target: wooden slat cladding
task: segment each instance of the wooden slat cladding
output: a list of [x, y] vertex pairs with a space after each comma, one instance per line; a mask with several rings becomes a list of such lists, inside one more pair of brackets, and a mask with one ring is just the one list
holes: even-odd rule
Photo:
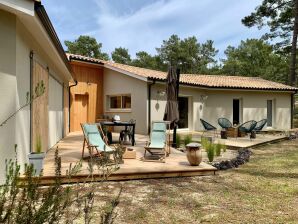
[[76, 114], [81, 112], [85, 114], [85, 110], [81, 109], [74, 107], [79, 105], [75, 103], [75, 95], [83, 95], [88, 96], [88, 106], [87, 104], [88, 117], [87, 115], [88, 122], [92, 123], [96, 121], [96, 119], [102, 115], [103, 111], [103, 68], [99, 66], [78, 62], [71, 62], [72, 67], [73, 71], [73, 78], [78, 81], [78, 85], [71, 88], [71, 94], [70, 117], [70, 130], [71, 132], [80, 130], [79, 121], [74, 118], [77, 117], [82, 117], [86, 115]]
[[32, 104], [32, 142], [33, 152], [37, 151], [36, 150], [36, 145], [40, 138], [42, 149], [42, 151], [47, 151], [48, 147], [48, 139], [49, 135], [48, 130], [48, 124], [49, 120], [48, 113], [49, 86], [49, 74], [48, 70], [41, 66], [38, 62], [34, 61], [33, 64], [33, 75], [32, 80], [33, 94], [36, 86], [39, 82], [43, 81], [45, 86], [45, 90], [44, 94], [34, 100]]

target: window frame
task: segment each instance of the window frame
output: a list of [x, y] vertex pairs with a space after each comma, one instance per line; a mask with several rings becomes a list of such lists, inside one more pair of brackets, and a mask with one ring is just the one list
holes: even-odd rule
[[[130, 93], [126, 93], [128, 94], [114, 94], [106, 95], [107, 103], [107, 111], [116, 112], [131, 112], [132, 108], [132, 98]], [[121, 97], [120, 108], [111, 108], [111, 97]], [[123, 97], [128, 97], [126, 96], [130, 97], [130, 108], [124, 108], [123, 105]]]

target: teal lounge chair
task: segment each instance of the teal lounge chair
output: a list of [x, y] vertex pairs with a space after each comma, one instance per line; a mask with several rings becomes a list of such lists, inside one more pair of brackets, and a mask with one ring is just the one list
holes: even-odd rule
[[[167, 130], [168, 122], [160, 121], [154, 121], [156, 122], [152, 122], [152, 127], [150, 137], [150, 141], [145, 148], [144, 157], [143, 156], [143, 161], [152, 161], [165, 162], [165, 159], [168, 153], [169, 153], [169, 149], [167, 143]], [[146, 158], [146, 155], [147, 151], [152, 159]], [[155, 159], [153, 158], [151, 157], [155, 157]]]
[[[95, 156], [101, 156], [113, 154], [114, 155], [115, 150], [108, 146], [105, 137], [103, 139], [99, 131], [99, 127], [101, 131], [103, 134], [101, 127], [97, 124], [90, 124], [84, 123], [86, 124], [81, 124], [84, 136], [84, 140], [82, 154], [82, 158], [84, 158], [84, 151], [85, 145], [86, 143], [89, 150], [90, 157]], [[94, 153], [94, 148], [96, 151], [96, 153]]]

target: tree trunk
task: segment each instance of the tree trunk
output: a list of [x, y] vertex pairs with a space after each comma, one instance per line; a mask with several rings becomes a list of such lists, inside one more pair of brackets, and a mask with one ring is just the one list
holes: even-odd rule
[[290, 72], [289, 83], [291, 86], [295, 86], [296, 84], [296, 58], [297, 42], [298, 24], [298, 0], [294, 0], [294, 24], [292, 42], [291, 53], [291, 57]]

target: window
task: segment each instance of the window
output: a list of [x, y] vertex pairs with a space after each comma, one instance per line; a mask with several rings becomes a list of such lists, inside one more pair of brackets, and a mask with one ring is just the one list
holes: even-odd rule
[[121, 108], [121, 96], [111, 96], [110, 99], [110, 108], [113, 109], [117, 109]]
[[122, 108], [129, 109], [131, 108], [131, 96], [122, 96]]
[[110, 109], [131, 109], [131, 95], [116, 95], [112, 96], [108, 96], [109, 108]]

